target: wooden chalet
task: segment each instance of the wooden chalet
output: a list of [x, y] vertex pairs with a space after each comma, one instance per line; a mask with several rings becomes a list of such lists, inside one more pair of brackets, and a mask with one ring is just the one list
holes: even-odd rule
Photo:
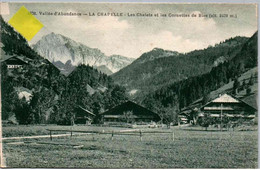
[[197, 100], [193, 102], [193, 103], [186, 107], [181, 109], [179, 113], [178, 114], [178, 120], [180, 124], [184, 124], [188, 123], [192, 124], [196, 124], [197, 120], [198, 116], [197, 118], [197, 113], [199, 109], [202, 105], [202, 102], [203, 98], [201, 98]]
[[6, 64], [8, 69], [14, 69], [22, 67], [22, 66], [27, 64], [27, 62], [26, 62], [22, 59], [18, 57], [14, 56], [14, 57], [9, 58], [4, 61]]
[[127, 102], [121, 104], [105, 112], [100, 114], [101, 118], [101, 120], [105, 123], [113, 122], [132, 123], [138, 123], [142, 122], [145, 123], [156, 122], [160, 121], [160, 117], [155, 113], [147, 109], [146, 108], [131, 101], [127, 101]]
[[96, 115], [90, 111], [80, 106], [78, 106], [78, 108], [77, 106], [75, 110], [76, 112], [74, 122], [76, 124], [91, 124], [93, 122], [94, 118]]
[[224, 94], [220, 96], [209, 102], [200, 108], [201, 112], [198, 117], [202, 117], [205, 113], [207, 113], [212, 117], [218, 118], [222, 116], [225, 116], [232, 120], [237, 120], [238, 118], [249, 119], [254, 119], [256, 115], [257, 111], [257, 109], [241, 100], [235, 97], [228, 94]]

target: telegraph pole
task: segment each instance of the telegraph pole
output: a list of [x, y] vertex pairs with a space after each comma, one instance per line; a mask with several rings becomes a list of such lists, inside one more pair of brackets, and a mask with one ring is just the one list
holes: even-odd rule
[[221, 104], [221, 116], [220, 114], [221, 121], [221, 125], [220, 126], [222, 132], [222, 117], [223, 113], [222, 108], [223, 108], [223, 104]]

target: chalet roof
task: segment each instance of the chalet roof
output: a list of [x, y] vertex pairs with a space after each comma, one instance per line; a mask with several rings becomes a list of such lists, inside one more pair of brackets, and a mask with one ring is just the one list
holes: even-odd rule
[[[254, 115], [249, 115], [235, 114], [237, 115], [231, 114], [225, 114], [225, 116], [230, 117], [240, 117], [249, 118], [253, 118], [256, 116]], [[221, 117], [221, 115], [219, 114], [210, 114], [210, 117]], [[201, 112], [201, 114], [199, 114], [199, 117], [203, 117], [204, 116]]]
[[139, 110], [140, 111], [142, 111], [138, 113], [145, 114], [154, 115], [159, 118], [158, 114], [154, 113], [156, 112], [151, 111], [144, 107], [132, 101], [127, 101], [125, 102], [120, 104], [102, 113], [99, 114], [103, 115], [114, 114], [118, 114], [129, 108], [135, 108]]
[[95, 116], [95, 114], [88, 110], [80, 106], [77, 107], [84, 111], [93, 116]]
[[24, 58], [16, 56], [13, 56], [9, 58], [2, 61], [2, 62], [6, 62], [8, 64], [27, 64], [27, 62], [22, 59]]
[[240, 101], [231, 96], [227, 94], [223, 94], [225, 95], [221, 95], [221, 96], [217, 98], [212, 101], [214, 103], [240, 103]]
[[258, 100], [255, 99], [258, 99], [257, 93], [255, 93], [250, 95], [249, 95], [242, 98], [242, 102], [243, 101], [249, 105], [255, 108], [258, 108]]
[[207, 103], [200, 108], [205, 108], [203, 109], [208, 108], [205, 106], [207, 106], [211, 103], [242, 103], [255, 110], [256, 112], [257, 110], [257, 109], [251, 105], [250, 105], [244, 101], [233, 96], [228, 94], [223, 94], [223, 95]]
[[195, 110], [199, 110], [197, 109], [201, 107], [203, 98], [201, 98], [193, 102], [188, 106], [185, 107], [180, 110], [179, 115], [187, 115], [191, 112]]

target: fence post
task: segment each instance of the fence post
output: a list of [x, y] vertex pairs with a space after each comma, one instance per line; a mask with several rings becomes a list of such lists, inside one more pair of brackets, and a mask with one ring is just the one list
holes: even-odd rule
[[114, 132], [115, 131], [112, 131], [112, 135], [111, 140], [113, 140]]
[[52, 140], [52, 131], [50, 129], [50, 140]]
[[71, 138], [72, 136], [72, 129], [71, 131]]
[[142, 131], [140, 129], [140, 141], [142, 141]]
[[172, 133], [172, 139], [174, 142], [175, 135], [174, 134], [174, 130]]

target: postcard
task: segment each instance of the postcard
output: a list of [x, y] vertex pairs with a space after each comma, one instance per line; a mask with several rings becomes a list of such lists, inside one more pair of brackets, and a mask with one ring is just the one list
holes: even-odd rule
[[258, 111], [257, 107], [258, 81], [258, 27], [257, 4], [207, 3], [104, 3], [70, 2], [66, 3], [42, 2], [2, 2], [0, 15], [1, 115], [0, 127], [1, 145], [1, 167], [18, 168], [143, 168], [258, 168]]

